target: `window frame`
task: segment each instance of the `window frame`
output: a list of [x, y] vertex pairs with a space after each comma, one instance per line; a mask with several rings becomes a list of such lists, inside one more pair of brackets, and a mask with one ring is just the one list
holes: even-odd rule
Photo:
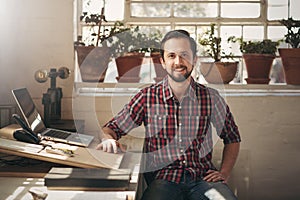
[[[170, 30], [175, 29], [175, 27], [186, 26], [190, 27], [194, 27], [195, 32], [194, 34], [197, 41], [197, 29], [202, 26], [209, 26], [209, 24], [213, 22], [216, 24], [218, 36], [222, 35], [220, 31], [222, 26], [258, 26], [258, 25], [263, 27], [263, 39], [268, 39], [268, 28], [272, 26], [282, 26], [277, 20], [268, 20], [268, 0], [255, 0], [251, 1], [247, 0], [241, 1], [219, 0], [203, 1], [197, 0], [193, 1], [189, 0], [168, 0], [164, 1], [160, 0], [124, 0], [124, 20], [122, 20], [126, 25], [131, 26], [157, 26], [170, 27]], [[196, 18], [192, 17], [178, 17], [174, 16], [162, 17], [137, 17], [131, 15], [131, 5], [135, 3], [154, 3], [159, 3], [216, 3], [218, 6], [217, 13], [217, 17], [200, 17]], [[248, 18], [237, 18], [221, 17], [221, 9], [222, 5], [229, 3], [251, 3], [260, 5], [260, 14], [258, 17]], [[76, 18], [74, 21], [76, 32], [73, 38], [77, 38], [78, 35], [82, 35], [82, 27], [89, 26], [78, 21], [81, 12], [83, 7], [82, 0], [75, 0], [77, 5], [74, 13]], [[240, 76], [237, 81], [241, 81], [240, 84], [245, 84], [244, 77], [244, 72], [245, 68], [241, 58], [241, 56], [237, 56], [240, 61], [241, 71], [239, 72]], [[113, 21], [108, 21], [103, 24], [109, 26], [113, 24]]]

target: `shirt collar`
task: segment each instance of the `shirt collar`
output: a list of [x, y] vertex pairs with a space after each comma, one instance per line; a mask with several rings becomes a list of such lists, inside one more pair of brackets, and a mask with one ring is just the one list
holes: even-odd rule
[[[166, 101], [174, 96], [171, 88], [168, 81], [168, 77], [167, 76], [163, 79], [162, 83], [163, 87], [163, 97], [164, 101]], [[186, 94], [185, 97], [189, 97], [191, 100], [195, 101], [197, 98], [195, 89], [195, 85], [196, 85], [194, 80], [191, 76], [191, 80], [190, 85]]]
[[169, 99], [173, 97], [173, 94], [168, 82], [168, 76], [165, 76], [162, 82], [163, 89], [162, 87], [163, 93], [163, 98], [165, 102]]

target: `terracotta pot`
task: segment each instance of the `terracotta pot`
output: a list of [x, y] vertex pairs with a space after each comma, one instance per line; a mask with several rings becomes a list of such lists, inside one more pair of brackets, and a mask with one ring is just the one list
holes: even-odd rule
[[153, 62], [156, 75], [157, 76], [153, 79], [157, 82], [161, 81], [167, 74], [165, 69], [163, 68], [161, 63], [160, 60], [160, 53], [153, 53], [151, 54], [152, 62]]
[[279, 51], [279, 53], [281, 57], [284, 71], [285, 75], [285, 79], [287, 84], [300, 85], [300, 48], [280, 48]]
[[270, 78], [269, 78], [272, 65], [273, 61], [275, 57], [274, 55], [266, 54], [243, 54], [243, 59], [244, 59], [248, 75], [248, 78], [244, 80], [246, 80], [248, 84], [268, 84], [270, 80]]
[[110, 59], [110, 49], [107, 47], [82, 46], [78, 46], [74, 48], [76, 49], [78, 63], [81, 75], [82, 81], [87, 82], [103, 82], [104, 80], [107, 69]]
[[115, 59], [119, 76], [115, 78], [120, 82], [139, 82], [140, 78], [139, 76], [142, 63], [144, 58], [144, 54], [140, 53], [132, 53], [128, 54], [124, 55], [126, 56], [121, 56]]
[[216, 63], [208, 62], [201, 62], [200, 70], [205, 79], [208, 83], [217, 84], [227, 84], [232, 81], [236, 74], [237, 70], [238, 62], [214, 62]]
[[249, 78], [245, 78], [246, 82], [249, 84], [268, 84], [270, 80], [270, 78], [265, 79], [253, 78], [255, 79]]

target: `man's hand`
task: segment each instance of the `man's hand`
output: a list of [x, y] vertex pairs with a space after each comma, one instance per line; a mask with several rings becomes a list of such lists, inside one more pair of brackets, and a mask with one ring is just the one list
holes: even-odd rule
[[220, 172], [215, 170], [208, 170], [204, 178], [203, 179], [204, 181], [211, 182], [216, 182], [221, 181], [225, 183], [227, 182], [228, 177], [224, 177], [226, 176], [224, 175]]
[[105, 152], [109, 152], [109, 153], [113, 152], [114, 153], [118, 153], [118, 149], [119, 147], [122, 152], [125, 152], [126, 150], [119, 142], [114, 139], [104, 139], [106, 138], [102, 139], [102, 142], [98, 145], [97, 145], [96, 149], [99, 150], [103, 150]]

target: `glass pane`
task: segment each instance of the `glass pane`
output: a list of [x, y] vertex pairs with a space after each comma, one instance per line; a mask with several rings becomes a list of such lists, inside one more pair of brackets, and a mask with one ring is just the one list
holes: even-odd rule
[[171, 4], [167, 3], [132, 3], [131, 6], [131, 16], [138, 17], [169, 17], [171, 12]]
[[110, 21], [123, 20], [124, 18], [124, 0], [114, 0], [112, 1], [106, 1], [105, 10], [105, 15], [107, 20]]
[[231, 36], [241, 37], [241, 32], [242, 34], [241, 27], [239, 26], [221, 26], [221, 37], [223, 38], [227, 38]]
[[82, 4], [83, 6], [82, 10], [83, 12], [87, 12], [91, 14], [100, 14], [101, 12], [101, 10], [103, 6], [103, 1], [87, 0], [82, 0]]
[[196, 33], [196, 26], [181, 26], [177, 25], [179, 26], [175, 26], [175, 29], [183, 29], [189, 32], [190, 36], [196, 40], [197, 43], [197, 37], [195, 33]]
[[197, 26], [197, 32], [196, 33], [197, 37], [201, 36], [209, 27], [210, 26]]
[[[209, 26], [201, 26], [197, 27], [197, 40], [196, 40], [198, 47], [197, 45], [198, 50], [198, 54], [201, 58], [202, 61], [207, 60], [208, 60], [212, 61], [212, 58], [208, 56], [206, 52], [209, 48], [208, 46], [204, 46], [199, 44], [199, 40], [204, 37], [207, 38], [204, 35], [206, 31], [210, 30], [212, 28]], [[215, 34], [215, 36], [218, 36], [218, 33], [216, 29]]]
[[[288, 0], [269, 0], [268, 17], [268, 19], [272, 20], [276, 20], [284, 18], [288, 18], [289, 11], [288, 4]], [[299, 6], [300, 8], [300, 1], [298, 0], [290, 0], [290, 16], [291, 16], [296, 19], [300, 19]]]
[[291, 8], [291, 11], [290, 9], [291, 13], [291, 16], [296, 19], [300, 19], [300, 14], [299, 10], [300, 6], [300, 1], [298, 0], [290, 0], [291, 6], [290, 4]]
[[240, 18], [255, 18], [260, 16], [260, 4], [258, 3], [225, 3], [221, 5], [221, 17]]
[[264, 38], [263, 33], [263, 27], [261, 26], [245, 26], [243, 32], [243, 36], [244, 40], [262, 40]]
[[221, 26], [221, 36], [222, 40], [221, 45], [223, 49], [224, 49], [226, 53], [230, 53], [231, 52], [236, 56], [240, 56], [241, 54], [239, 47], [239, 43], [228, 43], [227, 40], [229, 37], [234, 36], [237, 38], [241, 38], [242, 31], [241, 26]]
[[[106, 20], [110, 21], [121, 20], [124, 18], [124, 0], [116, 0], [112, 1], [106, 1], [105, 4], [105, 8], [104, 13]], [[101, 10], [103, 7], [103, 1], [96, 0], [98, 1], [92, 0], [82, 0], [83, 6], [82, 11], [91, 14], [101, 14]]]
[[181, 4], [183, 3], [176, 3], [178, 4], [174, 4], [174, 16], [177, 17], [197, 17], [195, 18], [204, 17], [216, 17], [217, 15], [217, 4], [215, 3], [187, 3]]
[[286, 33], [286, 28], [282, 26], [269, 26], [268, 29], [268, 38], [272, 40], [279, 40], [283, 38]]
[[199, 52], [201, 52], [201, 49], [203, 49], [203, 47], [199, 45], [198, 41], [204, 33], [206, 30], [209, 30], [207, 29], [211, 27], [207, 26], [197, 26], [196, 29], [195, 34], [196, 42], [198, 43], [198, 47], [197, 47]]
[[268, 19], [271, 20], [279, 20], [277, 19], [287, 18], [288, 14], [288, 4], [287, 0], [269, 0], [268, 7]]
[[[269, 26], [268, 29], [268, 38], [275, 41], [282, 39], [283, 39], [283, 38], [287, 31], [285, 27], [281, 26]], [[284, 42], [282, 42], [279, 47], [280, 48], [286, 48], [289, 46]]]
[[147, 35], [157, 33], [159, 31], [162, 35], [162, 36], [166, 35], [164, 34], [171, 30], [171, 27], [167, 25], [165, 26], [150, 26], [142, 25], [144, 26], [139, 26], [139, 28], [140, 32], [145, 33]]

